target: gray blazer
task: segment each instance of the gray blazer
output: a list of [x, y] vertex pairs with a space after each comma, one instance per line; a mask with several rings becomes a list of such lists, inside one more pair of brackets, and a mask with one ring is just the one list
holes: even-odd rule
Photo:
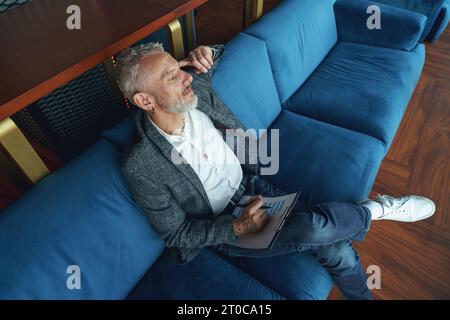
[[[173, 147], [152, 125], [143, 111], [139, 110], [135, 118], [137, 129], [139, 136], [139, 141], [128, 149], [123, 158], [121, 168], [124, 177], [135, 200], [147, 215], [154, 227], [166, 244], [165, 257], [179, 264], [186, 263], [195, 257], [202, 247], [227, 243], [231, 244], [237, 241], [232, 225], [233, 215], [225, 213], [214, 215], [206, 193], [200, 180], [190, 165], [186, 163], [176, 164], [170, 159]], [[214, 67], [206, 74], [196, 75], [192, 70], [188, 70], [193, 76], [192, 88], [199, 98], [198, 109], [211, 117], [214, 124], [218, 129], [245, 129], [239, 120], [235, 118], [225, 104], [212, 89], [211, 80], [213, 72], [225, 50], [224, 46], [214, 46]], [[238, 199], [244, 194], [246, 182], [250, 175], [257, 173], [257, 165], [247, 164], [242, 164], [244, 176], [239, 189], [234, 196], [234, 200]]]

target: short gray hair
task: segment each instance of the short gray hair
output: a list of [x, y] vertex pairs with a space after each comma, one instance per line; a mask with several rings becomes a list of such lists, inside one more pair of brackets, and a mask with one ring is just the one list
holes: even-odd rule
[[164, 48], [161, 43], [152, 42], [128, 48], [121, 52], [118, 56], [116, 62], [116, 81], [123, 94], [133, 103], [133, 96], [142, 86], [142, 82], [144, 79], [144, 75], [141, 69], [141, 62], [142, 58], [154, 52], [164, 52]]

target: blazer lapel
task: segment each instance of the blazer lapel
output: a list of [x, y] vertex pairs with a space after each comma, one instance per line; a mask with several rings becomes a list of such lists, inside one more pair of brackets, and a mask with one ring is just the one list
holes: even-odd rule
[[233, 116], [228, 109], [224, 110], [221, 106], [220, 101], [217, 101], [217, 99], [211, 91], [210, 94], [211, 103], [203, 103], [199, 99], [198, 109], [206, 114], [211, 117], [216, 126], [218, 125], [225, 128], [229, 128], [234, 129], [242, 127], [241, 125], [235, 121]]
[[[150, 122], [147, 118], [147, 115], [143, 112], [140, 113], [144, 116], [140, 119], [143, 126], [146, 137], [156, 145], [161, 151], [168, 160], [170, 162], [183, 174], [190, 180], [200, 194], [211, 210], [212, 208], [203, 185], [195, 172], [192, 168], [173, 147], [156, 129]], [[177, 152], [178, 155], [184, 162], [180, 164], [172, 162], [172, 152]]]

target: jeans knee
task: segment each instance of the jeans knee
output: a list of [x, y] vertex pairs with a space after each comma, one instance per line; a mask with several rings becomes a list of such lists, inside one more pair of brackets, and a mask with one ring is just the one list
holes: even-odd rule
[[321, 265], [327, 268], [330, 273], [336, 272], [343, 276], [347, 273], [352, 274], [355, 268], [359, 266], [359, 257], [353, 248], [350, 241], [343, 241], [332, 245], [323, 247], [318, 250], [317, 255], [318, 260]]
[[317, 245], [328, 244], [333, 237], [332, 230], [327, 227], [328, 223], [325, 218], [322, 218], [321, 221], [315, 221], [309, 224], [307, 228], [303, 228], [299, 234], [299, 242], [306, 245]]
[[322, 229], [318, 227], [316, 228], [312, 228], [309, 230], [302, 233], [300, 241], [302, 244], [309, 245], [317, 245], [324, 244], [328, 242], [328, 237], [326, 232]]

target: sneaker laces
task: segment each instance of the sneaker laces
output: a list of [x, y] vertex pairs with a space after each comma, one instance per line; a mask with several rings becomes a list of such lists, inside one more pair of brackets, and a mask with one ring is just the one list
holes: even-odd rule
[[[396, 198], [389, 196], [385, 195], [381, 195], [379, 194], [376, 199], [375, 201], [379, 202], [383, 207], [383, 215], [381, 216], [386, 216], [392, 214], [407, 214], [407, 209], [404, 205], [410, 198], [410, 196], [406, 196], [398, 198]], [[388, 209], [386, 213], [386, 208]]]

